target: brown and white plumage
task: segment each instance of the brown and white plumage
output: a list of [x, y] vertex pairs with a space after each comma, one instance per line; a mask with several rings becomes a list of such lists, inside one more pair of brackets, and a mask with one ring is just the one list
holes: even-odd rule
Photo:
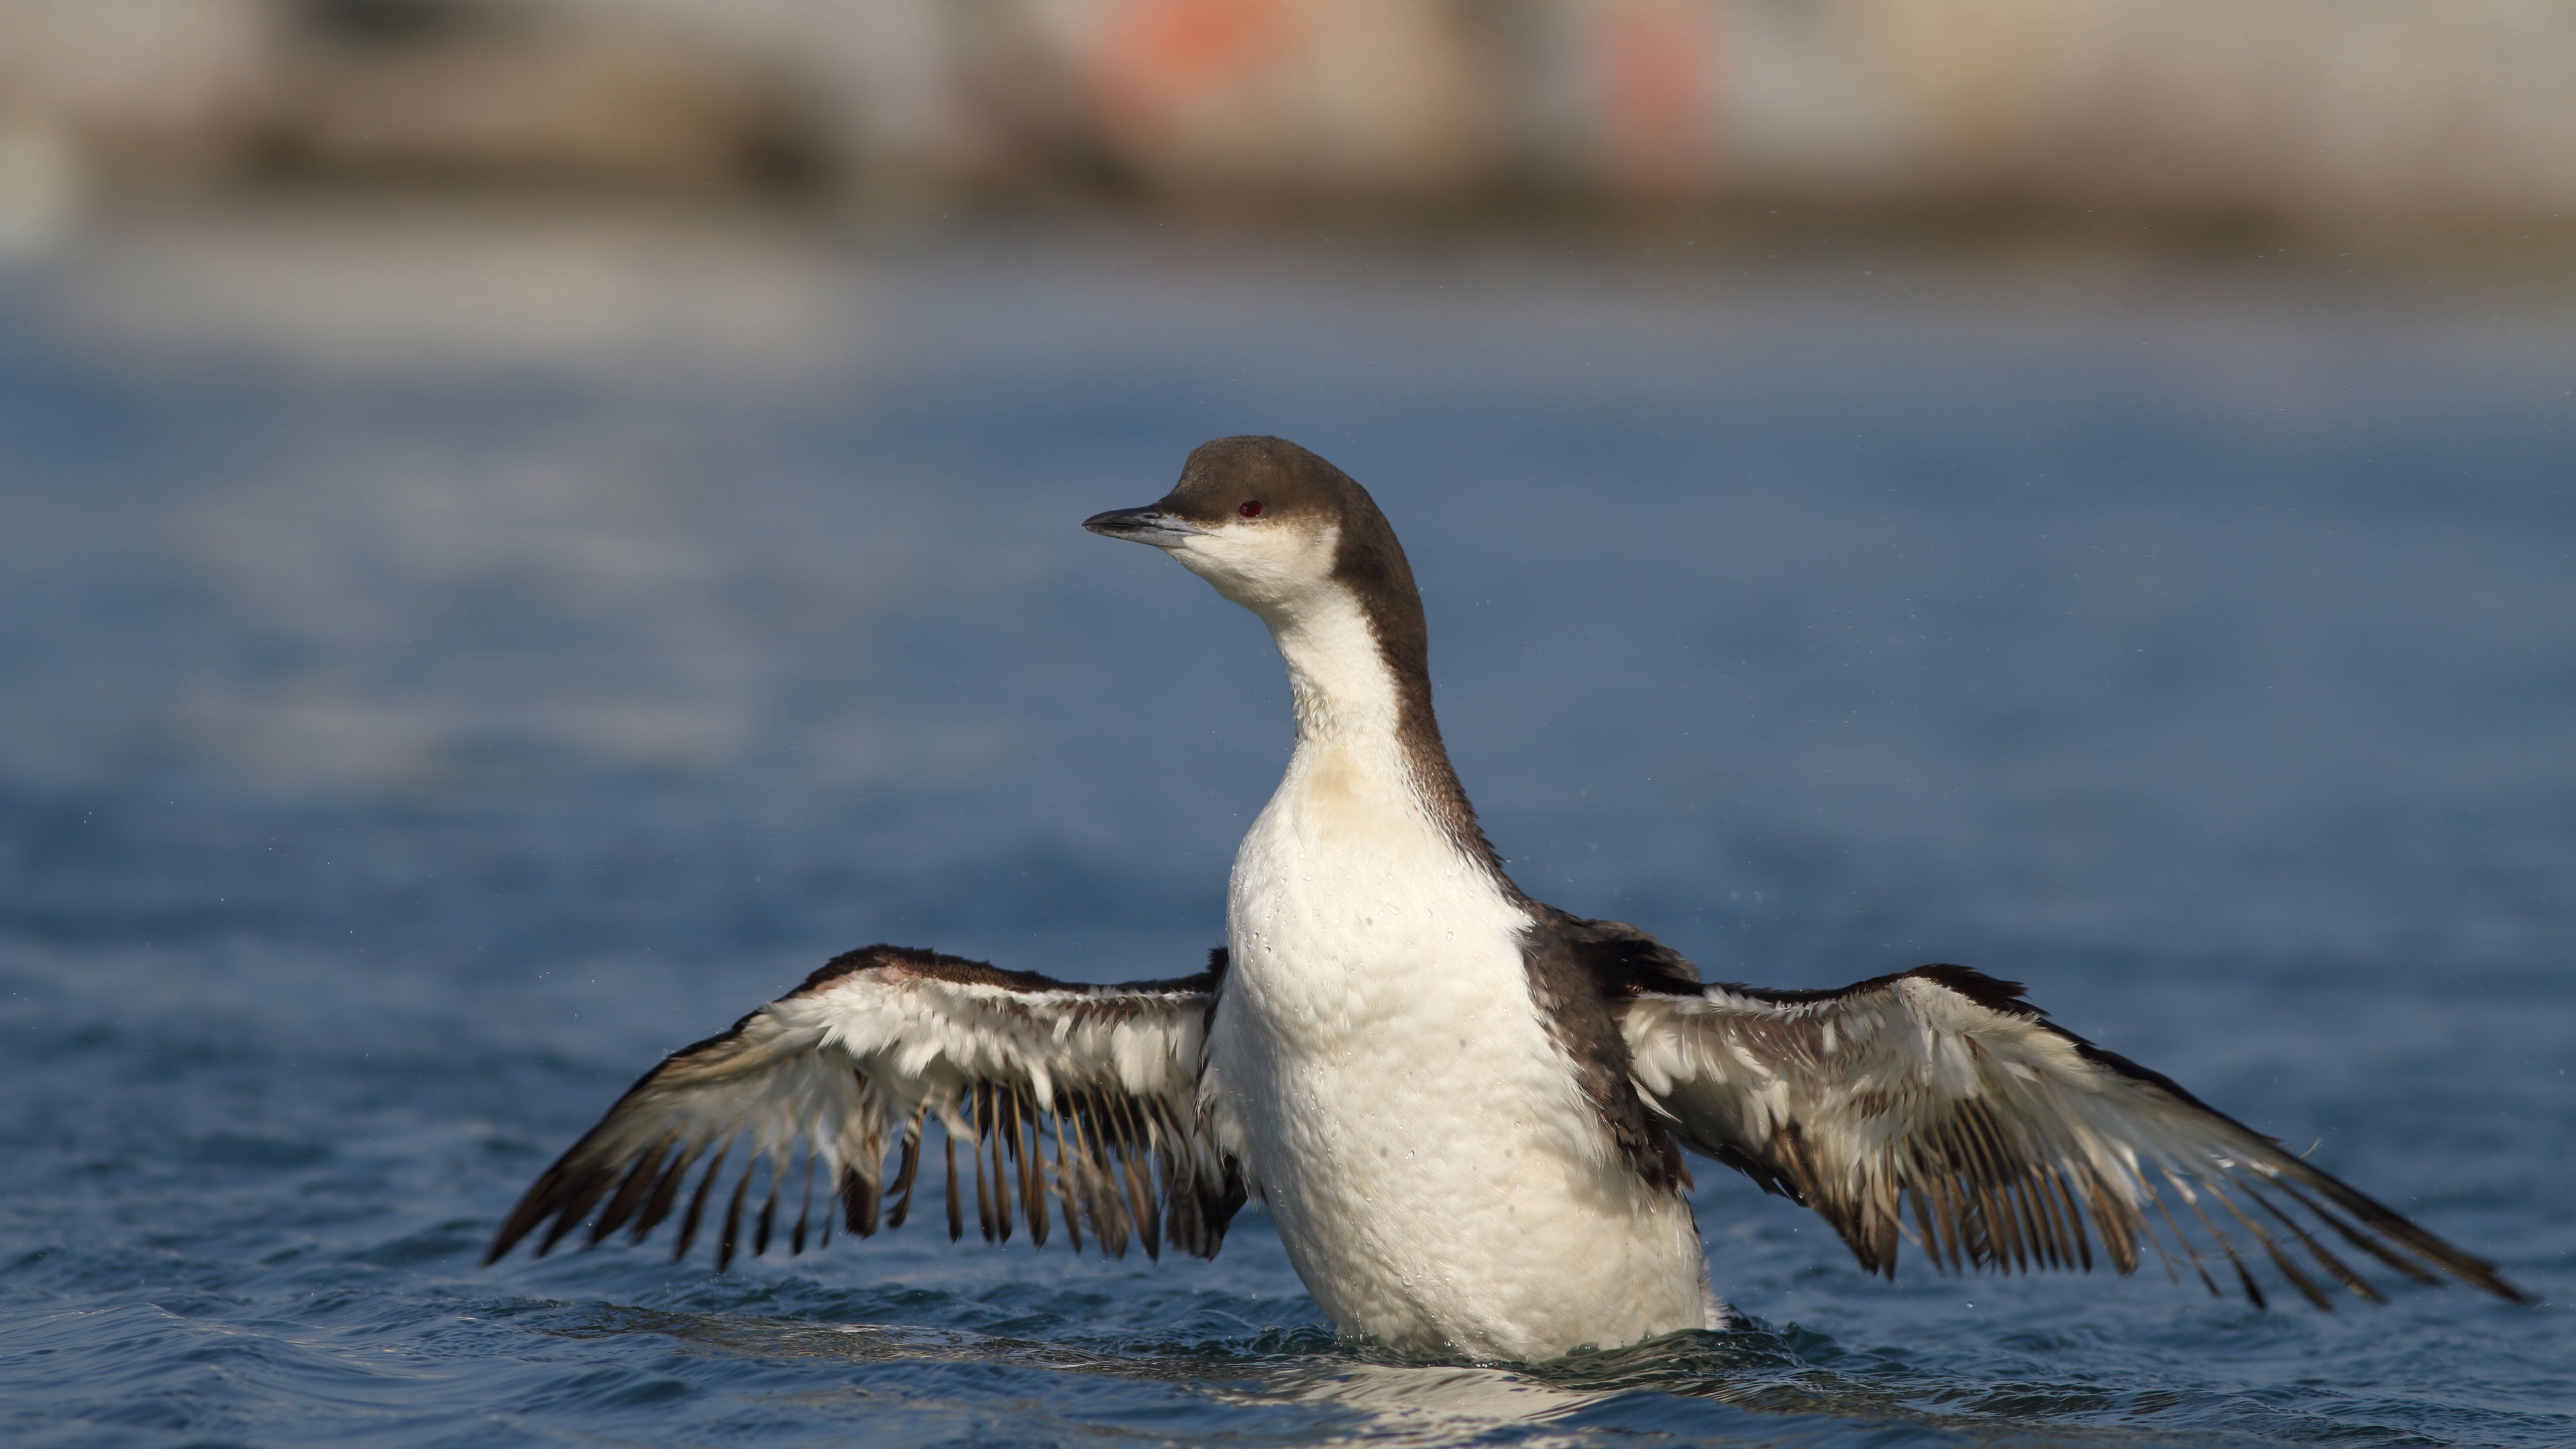
[[2223, 1276], [2259, 1308], [2266, 1298], [2254, 1268], [2264, 1264], [2319, 1309], [2334, 1283], [2371, 1302], [2381, 1298], [2354, 1260], [2434, 1283], [2445, 1273], [2512, 1300], [2523, 1297], [2494, 1270], [2199, 1100], [2170, 1079], [2068, 1033], [2021, 999], [2021, 985], [1938, 964], [1828, 992], [1779, 992], [1719, 984], [1692, 991], [1637, 989], [1621, 1017], [1639, 1084], [1687, 1143], [1824, 1215], [1867, 1269], [1894, 1276], [1901, 1240], [1910, 1238], [1939, 1268], [2092, 1268], [2096, 1245], [2123, 1276], [2139, 1266], [2141, 1240], [2173, 1270], [2178, 1257], [2216, 1295]]
[[1077, 1252], [1086, 1226], [1103, 1251], [1123, 1256], [1132, 1238], [1157, 1257], [1163, 1241], [1210, 1258], [1244, 1195], [1238, 1171], [1201, 1131], [1196, 1099], [1201, 1041], [1222, 963], [1194, 977], [1106, 986], [1070, 984], [930, 952], [883, 945], [846, 953], [724, 1033], [675, 1052], [642, 1078], [527, 1191], [494, 1240], [488, 1263], [534, 1232], [541, 1256], [589, 1221], [589, 1245], [625, 1227], [639, 1243], [675, 1211], [681, 1212], [673, 1257], [686, 1254], [714, 1212], [720, 1271], [739, 1249], [748, 1211], [753, 1254], [766, 1253], [785, 1205], [790, 1251], [803, 1252], [819, 1196], [823, 1242], [835, 1217], [857, 1235], [873, 1235], [889, 1197], [888, 1224], [900, 1227], [910, 1213], [927, 1118], [943, 1124], [948, 1233], [961, 1237], [965, 1213], [956, 1152], [966, 1143], [978, 1224], [987, 1240], [1010, 1237], [1017, 1222], [1043, 1247], [1057, 1211]]

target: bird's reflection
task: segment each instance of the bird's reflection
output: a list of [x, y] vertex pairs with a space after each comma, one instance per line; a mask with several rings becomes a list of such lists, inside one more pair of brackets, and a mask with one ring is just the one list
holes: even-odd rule
[[1373, 1442], [1405, 1442], [1417, 1436], [1428, 1442], [1453, 1442], [1458, 1431], [1484, 1426], [1547, 1422], [1611, 1396], [1611, 1390], [1569, 1388], [1550, 1384], [1515, 1370], [1476, 1366], [1395, 1364], [1344, 1360], [1301, 1363], [1263, 1384], [1256, 1398], [1336, 1405], [1365, 1412], [1369, 1421], [1364, 1434]]

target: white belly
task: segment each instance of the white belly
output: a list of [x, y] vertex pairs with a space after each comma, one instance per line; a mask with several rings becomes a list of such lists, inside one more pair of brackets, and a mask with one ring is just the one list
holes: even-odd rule
[[1333, 765], [1302, 754], [1239, 853], [1229, 898], [1230, 971], [1209, 1040], [1209, 1084], [1308, 1290], [1340, 1328], [1406, 1351], [1528, 1360], [1713, 1324], [1701, 1246], [1686, 1201], [1649, 1190], [1621, 1160], [1533, 1006], [1516, 936], [1526, 919], [1492, 880], [1460, 858], [1410, 809], [1376, 816], [1388, 794], [1348, 789]]

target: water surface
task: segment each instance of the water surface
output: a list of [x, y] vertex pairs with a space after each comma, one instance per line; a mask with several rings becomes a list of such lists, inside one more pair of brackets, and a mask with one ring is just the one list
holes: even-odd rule
[[[1569, 1443], [2553, 1445], [2576, 1439], [2568, 1370], [2576, 924], [2576, 319], [2541, 293], [2461, 297], [2162, 274], [1934, 275], [1897, 259], [1695, 272], [1496, 253], [983, 234], [872, 241], [574, 214], [317, 215], [283, 210], [124, 227], [0, 287], [0, 939], [9, 1192], [0, 1195], [0, 1427], [19, 1444]], [[2162, 1280], [1865, 1278], [1819, 1221], [1704, 1163], [1697, 1197], [1717, 1287], [1752, 1325], [1524, 1370], [1401, 1363], [1333, 1340], [1253, 1208], [1212, 1265], [953, 1248], [920, 1228], [715, 1276], [648, 1248], [474, 1265], [515, 1193], [657, 1053], [711, 1032], [844, 947], [890, 938], [1088, 980], [1180, 973], [1220, 938], [1226, 861], [1287, 752], [1286, 692], [1258, 625], [1158, 557], [1080, 533], [1081, 516], [1157, 497], [1196, 441], [1243, 430], [1295, 436], [1369, 484], [1405, 538], [1427, 595], [1443, 726], [1490, 833], [1534, 895], [1653, 929], [1716, 977], [1813, 987], [1947, 959], [2027, 982], [2039, 1003], [2475, 1250], [2547, 1301], [2533, 1310], [2404, 1286], [2385, 1310], [2256, 1312]]]

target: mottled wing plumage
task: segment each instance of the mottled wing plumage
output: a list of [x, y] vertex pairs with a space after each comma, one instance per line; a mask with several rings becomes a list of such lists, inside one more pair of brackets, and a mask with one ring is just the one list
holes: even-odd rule
[[1910, 1238], [1941, 1268], [2092, 1267], [2097, 1246], [2122, 1275], [2139, 1266], [2141, 1239], [2175, 1276], [2189, 1270], [2215, 1294], [2227, 1280], [2259, 1307], [2266, 1299], [2255, 1269], [2265, 1265], [2318, 1308], [2330, 1308], [2329, 1285], [2375, 1301], [2381, 1296], [2356, 1267], [2372, 1263], [2428, 1283], [2446, 1274], [2512, 1300], [2523, 1297], [2488, 1264], [2466, 1254], [2196, 1099], [2174, 1082], [2061, 1030], [2021, 998], [2021, 988], [1957, 966], [1931, 966], [1829, 992], [1769, 992], [1722, 984], [1691, 991], [1633, 989], [1622, 1020], [1640, 1087], [1665, 1111], [1683, 1141], [1824, 1215], [1867, 1269], [1893, 1275], [1901, 1238]]
[[676, 1052], [644, 1076], [528, 1190], [494, 1239], [487, 1263], [533, 1234], [540, 1257], [578, 1230], [594, 1245], [623, 1228], [639, 1243], [676, 1212], [675, 1260], [713, 1223], [719, 1271], [744, 1247], [759, 1256], [779, 1234], [799, 1254], [810, 1240], [828, 1241], [834, 1220], [862, 1237], [907, 1221], [924, 1153], [924, 1124], [939, 1120], [949, 1236], [962, 1237], [966, 1213], [958, 1153], [966, 1152], [976, 1220], [986, 1240], [1008, 1239], [1019, 1225], [1041, 1247], [1058, 1219], [1077, 1252], [1087, 1231], [1105, 1252], [1123, 1256], [1131, 1241], [1213, 1257], [1244, 1194], [1240, 1171], [1203, 1130], [1196, 1105], [1202, 1039], [1225, 964], [1220, 950], [1206, 973], [1175, 980], [1087, 987], [914, 949], [880, 945], [845, 954], [725, 1033]]

